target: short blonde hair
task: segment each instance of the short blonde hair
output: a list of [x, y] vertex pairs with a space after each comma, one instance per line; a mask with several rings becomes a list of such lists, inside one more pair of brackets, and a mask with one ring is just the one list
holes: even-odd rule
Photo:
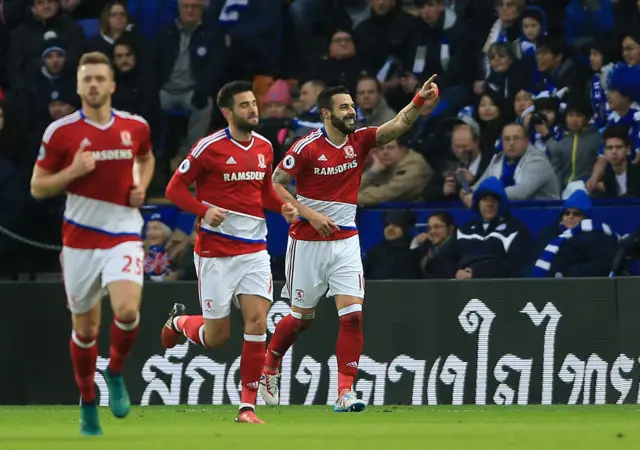
[[84, 65], [106, 65], [109, 69], [112, 75], [114, 75], [114, 70], [111, 61], [108, 56], [101, 52], [90, 52], [82, 55], [78, 65], [78, 69]]

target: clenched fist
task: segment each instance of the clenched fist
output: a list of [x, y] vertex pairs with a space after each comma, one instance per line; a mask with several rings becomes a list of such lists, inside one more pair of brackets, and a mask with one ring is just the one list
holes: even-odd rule
[[204, 221], [209, 225], [214, 227], [218, 226], [225, 220], [228, 210], [216, 207], [214, 207], [209, 209], [206, 213], [204, 217]]

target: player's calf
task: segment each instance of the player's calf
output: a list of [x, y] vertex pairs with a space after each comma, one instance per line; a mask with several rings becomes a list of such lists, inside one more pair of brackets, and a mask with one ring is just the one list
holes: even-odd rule
[[278, 386], [279, 370], [281, 359], [295, 341], [300, 333], [310, 326], [315, 314], [313, 311], [304, 313], [293, 311], [290, 314], [279, 321], [266, 353], [265, 362], [260, 381], [260, 394], [267, 405], [272, 406], [278, 405], [279, 401], [279, 390]]

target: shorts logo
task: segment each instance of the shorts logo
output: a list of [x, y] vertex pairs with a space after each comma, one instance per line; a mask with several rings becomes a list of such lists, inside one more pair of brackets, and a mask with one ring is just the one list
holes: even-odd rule
[[344, 147], [345, 157], [347, 159], [351, 159], [355, 158], [355, 151], [353, 147], [351, 146], [346, 146]]
[[304, 298], [304, 291], [300, 289], [296, 289], [295, 294], [295, 299], [298, 300], [303, 300]]
[[265, 156], [262, 154], [258, 154], [258, 167], [264, 169], [266, 169], [266, 163]]
[[204, 306], [205, 313], [206, 312], [211, 312], [213, 309], [213, 304], [212, 300], [206, 300]]
[[250, 389], [257, 390], [259, 387], [259, 382], [257, 381], [253, 382], [251, 382], [246, 384], [246, 386]]

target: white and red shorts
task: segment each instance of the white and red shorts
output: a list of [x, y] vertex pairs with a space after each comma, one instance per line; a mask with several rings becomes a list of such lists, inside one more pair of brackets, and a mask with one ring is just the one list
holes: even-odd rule
[[128, 241], [107, 249], [82, 249], [63, 247], [61, 258], [64, 282], [67, 297], [68, 307], [73, 314], [82, 314], [92, 309], [106, 293], [106, 287], [112, 282], [125, 280], [135, 282], [142, 286], [144, 275], [143, 271], [144, 251], [142, 241]]
[[232, 303], [239, 308], [238, 296], [242, 294], [260, 296], [273, 303], [273, 283], [271, 270], [270, 257], [266, 249], [258, 252], [228, 257], [203, 257], [194, 253], [194, 261], [198, 278], [198, 291], [204, 319], [219, 319], [229, 316]]
[[314, 308], [325, 293], [328, 298], [337, 295], [345, 295], [364, 298], [364, 279], [359, 240], [359, 236], [355, 235], [345, 239], [330, 241], [305, 241], [289, 238], [285, 266], [286, 282], [282, 292], [282, 297], [291, 299], [292, 305], [302, 308]]

